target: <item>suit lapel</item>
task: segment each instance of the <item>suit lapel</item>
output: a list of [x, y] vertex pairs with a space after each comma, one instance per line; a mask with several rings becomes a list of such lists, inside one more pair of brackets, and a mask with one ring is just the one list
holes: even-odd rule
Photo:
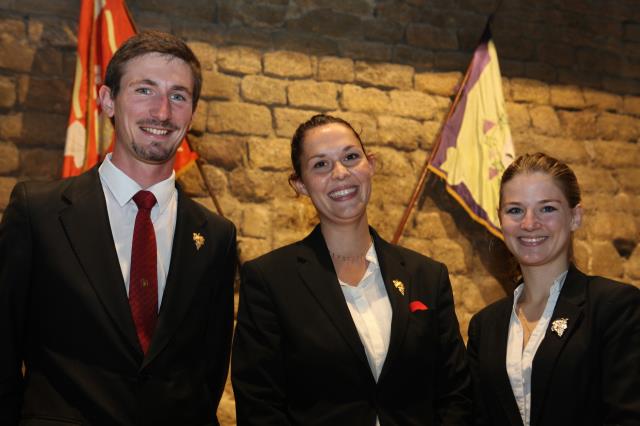
[[[544, 338], [535, 355], [532, 367], [532, 391], [531, 412], [531, 424], [539, 424], [538, 420], [543, 410], [550, 380], [559, 356], [582, 319], [584, 301], [587, 282], [587, 277], [571, 265], [558, 299]], [[561, 335], [551, 330], [554, 321], [558, 320], [565, 317], [567, 327]]]
[[310, 235], [300, 242], [300, 253], [298, 257], [299, 273], [304, 283], [352, 350], [359, 361], [367, 370], [371, 374], [365, 351], [339, 285], [335, 270], [319, 226], [317, 226]]
[[61, 211], [59, 217], [68, 239], [91, 285], [108, 313], [111, 317], [126, 340], [141, 358], [142, 354], [137, 338], [124, 283], [109, 222], [104, 194], [96, 167], [84, 174], [77, 177], [63, 193], [63, 198], [69, 205]]
[[[392, 315], [390, 339], [386, 357], [379, 379], [380, 383], [388, 373], [397, 355], [402, 348], [408, 323], [409, 311], [409, 305], [408, 294], [412, 284], [406, 270], [404, 261], [401, 256], [397, 253], [393, 246], [384, 241], [372, 228], [371, 231], [384, 283], [392, 309]], [[395, 286], [394, 281], [399, 281], [404, 287], [404, 294]]]
[[202, 275], [203, 269], [210, 265], [212, 251], [196, 249], [192, 234], [197, 233], [204, 237], [204, 241], [211, 240], [204, 230], [206, 223], [206, 217], [188, 197], [178, 188], [178, 202], [176, 222], [169, 270], [159, 314], [158, 323], [149, 348], [141, 368], [149, 364], [158, 353], [162, 351], [181, 322], [189, 307], [199, 284], [199, 280], [193, 278]]
[[496, 394], [511, 425], [522, 425], [522, 420], [518, 406], [514, 396], [506, 368], [506, 360], [509, 326], [513, 303], [513, 295], [506, 300], [497, 315], [494, 322], [496, 327], [494, 331], [489, 330], [489, 334], [490, 338], [489, 347], [495, 348], [495, 355], [489, 359], [489, 374], [487, 375], [490, 379]]

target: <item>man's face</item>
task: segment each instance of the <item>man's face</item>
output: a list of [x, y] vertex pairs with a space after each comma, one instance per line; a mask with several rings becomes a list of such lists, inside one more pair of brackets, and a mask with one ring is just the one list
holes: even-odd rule
[[124, 65], [118, 95], [113, 99], [110, 88], [103, 86], [100, 90], [101, 107], [115, 122], [116, 143], [114, 149], [114, 155], [146, 163], [155, 164], [165, 163], [171, 160], [190, 126], [193, 114], [192, 103], [192, 93], [194, 82], [191, 70], [187, 63], [178, 58], [157, 53], [150, 53], [132, 59]]

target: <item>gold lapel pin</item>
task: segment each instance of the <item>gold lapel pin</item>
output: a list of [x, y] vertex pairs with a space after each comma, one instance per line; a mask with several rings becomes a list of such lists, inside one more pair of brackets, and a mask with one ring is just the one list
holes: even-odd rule
[[564, 333], [568, 326], [568, 318], [558, 318], [552, 322], [551, 331], [555, 332], [558, 336], [558, 337], [562, 337]]
[[404, 296], [405, 292], [405, 287], [401, 280], [394, 279], [392, 282], [393, 282], [393, 284], [400, 293]]
[[194, 231], [193, 236], [193, 240], [195, 244], [197, 250], [198, 250], [204, 245], [205, 239], [200, 233], [195, 233]]

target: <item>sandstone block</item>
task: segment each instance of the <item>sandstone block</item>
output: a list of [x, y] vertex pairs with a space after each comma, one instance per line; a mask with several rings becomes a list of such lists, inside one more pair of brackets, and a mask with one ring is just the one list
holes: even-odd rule
[[403, 207], [407, 205], [412, 194], [418, 178], [417, 176], [408, 175], [401, 178], [396, 175], [384, 174], [380, 173], [374, 175], [373, 182], [374, 189], [371, 196], [370, 205], [374, 205], [381, 209], [387, 209], [393, 207]]
[[611, 194], [616, 193], [620, 186], [610, 171], [584, 166], [573, 166], [572, 168], [575, 173], [581, 188], [584, 193], [597, 192], [605, 192]]
[[212, 98], [236, 101], [239, 99], [239, 92], [240, 80], [239, 78], [223, 74], [216, 71], [203, 71], [203, 85], [201, 94], [202, 98]]
[[21, 136], [22, 128], [23, 113], [15, 113], [13, 114], [0, 115], [0, 139], [4, 140], [11, 139], [15, 139]]
[[206, 129], [206, 125], [208, 114], [208, 102], [200, 99], [196, 107], [193, 117], [190, 130], [197, 133], [203, 133]]
[[390, 116], [380, 116], [378, 119], [378, 132], [380, 141], [393, 147], [403, 150], [415, 150], [423, 140], [423, 126], [417, 121], [409, 119]]
[[359, 17], [352, 15], [338, 12], [326, 6], [314, 10], [310, 10], [298, 18], [294, 18], [287, 21], [287, 28], [296, 31], [311, 32], [316, 34], [339, 38], [352, 38], [354, 39], [361, 38], [363, 32], [362, 23]]
[[625, 113], [637, 116], [640, 116], [640, 96], [625, 96], [623, 102], [623, 108], [622, 108]]
[[216, 71], [216, 61], [217, 49], [212, 45], [208, 43], [200, 42], [187, 42], [188, 45], [192, 50], [200, 62], [202, 71]]
[[397, 44], [394, 48], [391, 62], [410, 65], [417, 69], [430, 69], [434, 68], [435, 58], [433, 51], [422, 49], [407, 45]]
[[540, 151], [562, 160], [568, 163], [572, 167], [578, 164], [585, 164], [589, 162], [590, 158], [589, 154], [584, 143], [576, 140], [559, 137], [551, 137], [529, 133], [525, 133], [520, 136], [516, 142], [516, 154], [531, 153]]
[[267, 170], [291, 170], [290, 149], [290, 140], [282, 138], [265, 138], [251, 137], [248, 141], [249, 159], [251, 167]]
[[337, 99], [338, 95], [338, 87], [335, 83], [327, 82], [316, 82], [308, 79], [304, 81], [295, 81], [290, 83], [287, 89], [289, 104], [295, 107], [310, 108], [314, 108], [322, 110], [330, 109], [334, 109], [338, 107]]
[[14, 143], [8, 142], [0, 142], [0, 174], [5, 174], [13, 172], [17, 170], [20, 162], [19, 159], [19, 152], [17, 148]]
[[595, 113], [588, 111], [570, 112], [572, 111], [558, 111], [558, 115], [563, 129], [566, 135], [574, 139], [583, 140], [593, 139], [597, 137], [596, 128], [596, 119], [597, 117]]
[[20, 100], [25, 106], [42, 111], [46, 111], [63, 114], [68, 114], [71, 97], [71, 92], [69, 82], [59, 79], [29, 77], [28, 82], [28, 88], [25, 94], [26, 98]]
[[244, 47], [232, 46], [234, 47], [224, 47], [219, 49], [217, 55], [217, 63], [220, 70], [226, 72], [244, 74], [256, 74], [261, 72], [262, 68], [261, 54], [255, 49]]
[[624, 266], [625, 274], [626, 275], [635, 280], [640, 280], [640, 249], [637, 244], [631, 256], [625, 264]]
[[377, 86], [404, 89], [411, 89], [413, 86], [413, 79], [414, 71], [412, 67], [404, 65], [373, 63], [358, 61], [355, 64], [355, 78], [357, 82]]
[[377, 20], [369, 20], [363, 21], [364, 27], [364, 35], [366, 39], [392, 43], [401, 41], [404, 31], [404, 26], [398, 23], [386, 20]]
[[456, 50], [458, 47], [458, 40], [455, 30], [447, 28], [440, 28], [424, 24], [409, 24], [406, 31], [406, 38], [409, 45], [436, 50]]
[[41, 146], [46, 145], [53, 147], [64, 147], [68, 118], [67, 114], [63, 115], [37, 112], [33, 111], [25, 111], [22, 115], [21, 119], [14, 130], [19, 131], [18, 135], [21, 143]]
[[413, 237], [406, 236], [400, 239], [399, 244], [404, 247], [408, 249], [412, 250], [425, 256], [431, 257], [432, 242], [424, 239]]
[[517, 132], [525, 130], [530, 127], [531, 121], [528, 108], [526, 104], [515, 103], [511, 102], [506, 102], [505, 106], [508, 118], [510, 128], [512, 132]]
[[364, 41], [352, 39], [341, 39], [340, 41], [339, 48], [340, 54], [345, 57], [349, 57], [353, 59], [359, 60], [390, 62], [392, 55], [392, 46], [388, 44]]
[[[384, 209], [374, 206], [370, 204], [367, 211], [369, 222], [376, 230], [383, 239], [390, 241], [393, 237], [397, 226], [403, 214], [403, 208], [399, 206], [388, 206]], [[406, 244], [402, 243], [400, 244], [404, 245]]]
[[318, 63], [318, 80], [324, 80], [340, 82], [353, 82], [355, 77], [354, 68], [354, 64], [353, 60], [349, 58], [329, 57], [321, 57]]
[[230, 173], [229, 180], [230, 192], [242, 202], [262, 202], [286, 196], [290, 196], [290, 188], [287, 181], [288, 177], [288, 172], [275, 172], [246, 168], [236, 168]]
[[615, 279], [620, 279], [624, 273], [623, 260], [619, 255], [612, 243], [608, 241], [594, 241], [592, 245], [591, 268], [590, 272], [594, 275], [600, 275]]
[[434, 117], [438, 109], [436, 98], [421, 92], [415, 91], [394, 90], [389, 93], [390, 102], [389, 107], [389, 111], [395, 115], [423, 120], [428, 120]]
[[452, 282], [452, 289], [455, 288], [455, 295], [456, 307], [458, 307], [471, 314], [475, 313], [482, 309], [486, 304], [477, 282], [466, 276], [456, 276], [454, 275], [451, 280]]
[[407, 177], [414, 175], [413, 169], [406, 155], [399, 151], [398, 150], [386, 147], [376, 147], [374, 152], [376, 159], [376, 166], [375, 173], [384, 176]]
[[585, 100], [585, 106], [595, 106], [599, 110], [618, 111], [622, 109], [623, 101], [621, 96], [588, 88], [584, 88], [583, 93]]
[[529, 102], [539, 104], [549, 104], [550, 97], [550, 93], [548, 85], [535, 80], [517, 78], [513, 78], [510, 82], [511, 93], [513, 101]]
[[2, 28], [0, 35], [0, 68], [6, 68], [13, 71], [26, 72], [30, 72], [36, 50], [34, 47], [30, 46], [24, 37], [25, 31], [24, 23], [22, 21], [10, 19], [0, 20], [0, 28]]
[[223, 169], [210, 165], [206, 164], [202, 166], [204, 176], [209, 186], [214, 193], [218, 198], [226, 194], [227, 192], [228, 180], [226, 175]]
[[462, 79], [462, 74], [459, 72], [453, 72], [437, 73], [430, 72], [426, 73], [416, 73], [415, 78], [415, 89], [421, 91], [429, 93], [448, 97], [454, 95], [458, 86]]
[[0, 177], [0, 210], [4, 210], [8, 204], [10, 197], [11, 192], [13, 188], [17, 182], [17, 179], [12, 177]]
[[532, 106], [529, 111], [532, 122], [533, 128], [540, 133], [548, 135], [559, 135], [562, 131], [558, 117], [553, 108], [549, 106], [542, 106]]
[[343, 86], [342, 105], [344, 109], [355, 111], [368, 112], [380, 114], [389, 111], [389, 104], [390, 100], [388, 94], [376, 88], [364, 88], [354, 85], [347, 84]]
[[311, 202], [309, 197], [303, 196], [296, 197], [294, 189], [290, 189], [290, 196], [272, 200], [270, 204], [271, 216], [271, 227], [278, 233], [286, 229], [293, 230], [301, 230], [304, 232], [311, 229], [318, 221], [316, 211]]
[[451, 274], [463, 274], [467, 272], [467, 268], [465, 260], [465, 255], [463, 247], [456, 241], [448, 239], [433, 239], [431, 251], [434, 259], [443, 263], [447, 266]]
[[356, 132], [359, 134], [362, 141], [366, 149], [369, 144], [375, 143], [379, 141], [379, 135], [378, 137], [376, 118], [364, 113], [339, 111], [337, 110], [329, 113], [329, 114], [343, 119], [350, 123]]
[[0, 108], [11, 108], [15, 104], [16, 98], [16, 85], [14, 80], [10, 77], [0, 76]]
[[606, 168], [637, 167], [640, 162], [640, 150], [637, 144], [628, 142], [604, 141], [595, 141], [592, 146], [594, 153], [594, 159], [600, 164]]
[[203, 178], [200, 173], [197, 167], [195, 165], [181, 170], [179, 174], [176, 175], [178, 181], [183, 191], [190, 197], [204, 197], [208, 196]]
[[272, 130], [272, 120], [270, 111], [267, 107], [238, 102], [213, 102], [209, 104], [209, 115], [207, 123], [208, 131], [216, 133], [229, 132], [252, 135], [269, 135]]
[[307, 78], [313, 75], [312, 61], [309, 56], [301, 53], [285, 51], [278, 51], [265, 53], [264, 58], [264, 73], [270, 75], [279, 77], [302, 78]]
[[618, 212], [606, 212], [594, 211], [584, 217], [584, 226], [590, 240], [607, 240], [611, 241], [620, 238], [636, 240], [637, 230], [635, 220], [633, 214]]
[[618, 169], [614, 171], [614, 175], [616, 179], [623, 191], [632, 193], [636, 194], [640, 193], [640, 170], [636, 168], [628, 169]]
[[262, 238], [262, 239], [269, 238], [272, 230], [270, 218], [270, 212], [266, 206], [257, 204], [245, 205], [242, 216], [242, 221], [240, 225], [240, 234], [245, 237]]
[[227, 135], [216, 135], [207, 133], [199, 140], [194, 144], [196, 149], [200, 156], [213, 166], [221, 167], [228, 170], [244, 165], [247, 157], [247, 145], [246, 138], [237, 136]]
[[417, 211], [413, 218], [412, 226], [408, 226], [406, 233], [407, 235], [428, 240], [441, 239], [445, 239], [449, 237], [447, 229], [454, 225], [451, 216], [443, 212], [430, 211], [428, 212]]
[[571, 108], [582, 109], [585, 105], [585, 100], [581, 88], [577, 86], [550, 86], [550, 102], [552, 106], [563, 108]]
[[242, 78], [241, 89], [241, 93], [244, 100], [258, 103], [273, 104], [286, 104], [286, 81], [258, 75], [250, 75]]
[[574, 262], [576, 266], [580, 269], [584, 271], [589, 271], [589, 259], [591, 256], [591, 249], [589, 245], [585, 241], [578, 239], [574, 239], [573, 246], [573, 250]]
[[437, 121], [426, 121], [423, 125], [423, 137], [420, 146], [421, 149], [428, 150], [430, 151], [432, 147], [438, 133], [441, 127], [442, 123]]
[[256, 258], [272, 250], [271, 243], [267, 240], [263, 239], [242, 237], [238, 237], [238, 255], [242, 263]]
[[[64, 151], [61, 149], [40, 149], [42, 148], [30, 149], [24, 148], [20, 150], [20, 175], [29, 179], [42, 180], [52, 180], [57, 179], [61, 176]], [[0, 157], [3, 155], [0, 152]]]
[[612, 140], [613, 139], [629, 141], [635, 141], [640, 135], [640, 118], [635, 118], [630, 116], [608, 113], [605, 112], [599, 115], [596, 122], [597, 134], [604, 139]]
[[291, 138], [299, 125], [308, 120], [317, 113], [313, 111], [283, 108], [274, 108], [275, 126], [275, 131], [277, 135], [286, 138]]

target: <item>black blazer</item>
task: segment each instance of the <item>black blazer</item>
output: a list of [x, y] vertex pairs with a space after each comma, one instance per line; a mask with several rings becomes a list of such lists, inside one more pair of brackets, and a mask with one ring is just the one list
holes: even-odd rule
[[[572, 266], [566, 278], [551, 319], [568, 318], [568, 327], [561, 336], [552, 331], [550, 325], [535, 355], [532, 368], [531, 425], [601, 425], [605, 424], [640, 425], [640, 292], [637, 288], [600, 277], [586, 275]], [[506, 352], [509, 322], [513, 303], [513, 295], [486, 307], [473, 317], [469, 327], [468, 353], [474, 386], [474, 417], [476, 425], [523, 425], [506, 370]]]
[[[373, 426], [377, 414], [381, 425], [407, 425], [465, 424], [470, 410], [470, 382], [446, 267], [412, 251], [387, 243], [371, 230], [383, 278], [393, 311], [390, 342], [385, 362], [377, 384], [370, 369], [364, 349], [340, 288], [329, 253], [318, 226], [307, 238], [244, 264], [240, 289], [240, 304], [232, 360], [232, 381], [235, 393], [238, 425], [326, 425]], [[411, 301], [421, 301], [430, 309], [411, 313], [409, 307]], [[393, 284], [394, 279], [404, 284], [404, 296]]]
[[[77, 424], [90, 425], [194, 425], [217, 424], [215, 413], [226, 379], [233, 320], [233, 285], [236, 255], [235, 228], [230, 222], [212, 214], [179, 191], [176, 225], [169, 271], [156, 331], [145, 357], [139, 345], [110, 228], [104, 195], [96, 167], [83, 175], [54, 183], [16, 185], [0, 226], [0, 404], [0, 425], [49, 425]], [[206, 239], [199, 251], [195, 246], [192, 235], [197, 232]], [[24, 360], [26, 376], [22, 378], [21, 365]]]

